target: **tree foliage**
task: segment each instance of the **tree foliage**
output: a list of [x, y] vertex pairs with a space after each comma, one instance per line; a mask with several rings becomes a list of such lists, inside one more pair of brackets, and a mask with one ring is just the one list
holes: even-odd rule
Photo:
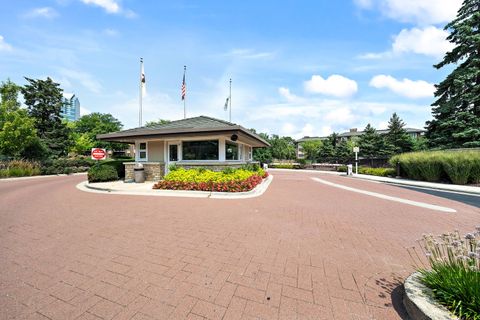
[[411, 138], [405, 129], [405, 124], [401, 118], [396, 114], [398, 113], [393, 113], [388, 123], [388, 131], [385, 135], [385, 143], [386, 149], [385, 151], [389, 154], [397, 154], [412, 151], [413, 147], [413, 142]]
[[21, 109], [18, 99], [18, 94], [21, 88], [9, 80], [7, 82], [3, 82], [0, 86], [0, 153], [10, 158], [19, 158], [26, 154], [25, 153], [33, 144], [38, 143], [38, 139], [34, 119], [30, 117], [25, 109]]
[[59, 85], [49, 78], [45, 80], [25, 78], [28, 83], [21, 90], [28, 108], [29, 115], [35, 119], [35, 126], [39, 137], [45, 144], [49, 153], [54, 156], [65, 156], [71, 143], [69, 139], [69, 129], [66, 124], [62, 120], [61, 116], [62, 98], [62, 90]]
[[121, 130], [123, 126], [121, 122], [110, 114], [92, 113], [91, 114], [85, 115], [75, 122], [72, 127], [75, 144], [72, 150], [78, 153], [83, 153], [94, 147], [106, 148], [112, 150], [121, 150], [126, 148], [126, 145], [121, 143], [114, 143], [97, 140], [96, 137], [99, 134], [114, 132]]
[[322, 145], [322, 141], [320, 140], [308, 140], [301, 143], [302, 148], [305, 155], [305, 158], [313, 162], [314, 162], [318, 159], [319, 151]]
[[158, 120], [150, 121], [146, 122], [145, 127], [154, 127], [160, 125], [167, 124], [171, 122], [172, 121], [164, 119], [160, 119]]
[[456, 19], [445, 26], [445, 30], [450, 31], [450, 35], [446, 39], [455, 46], [452, 50], [446, 53], [442, 61], [434, 67], [439, 69], [452, 64], [457, 67], [441, 82], [437, 85], [435, 94], [436, 100], [432, 105], [433, 120], [427, 122], [427, 136], [430, 146], [444, 148], [467, 147], [480, 147], [480, 141], [480, 12], [479, 8], [480, 4], [478, 0], [464, 0], [462, 7], [458, 11]]
[[365, 128], [363, 133], [360, 137], [358, 143], [360, 150], [360, 156], [367, 158], [374, 158], [385, 155], [385, 147], [383, 137], [378, 133], [374, 127], [372, 127], [369, 122]]

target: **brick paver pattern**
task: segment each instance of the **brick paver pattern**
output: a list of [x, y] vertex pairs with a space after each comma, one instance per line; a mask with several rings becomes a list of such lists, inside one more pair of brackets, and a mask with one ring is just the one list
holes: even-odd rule
[[448, 214], [387, 201], [326, 186], [310, 180], [310, 176], [319, 174], [275, 172], [272, 184], [263, 196], [251, 199], [233, 200], [105, 195], [81, 192], [74, 187], [85, 177], [62, 177], [0, 183], [0, 319], [136, 319], [401, 319], [403, 313], [399, 299], [401, 281], [413, 270], [413, 260], [408, 250], [423, 233], [432, 232], [436, 234], [457, 228], [463, 231], [471, 229], [480, 221], [478, 209], [448, 200], [391, 186], [321, 174], [322, 179], [364, 189], [455, 208], [458, 213]]

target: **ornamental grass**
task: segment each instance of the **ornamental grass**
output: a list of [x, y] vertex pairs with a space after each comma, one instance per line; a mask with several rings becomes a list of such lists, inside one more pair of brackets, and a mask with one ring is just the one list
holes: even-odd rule
[[390, 163], [393, 167], [399, 165], [403, 176], [407, 178], [432, 182], [449, 182], [462, 185], [470, 183], [476, 184], [480, 183], [480, 150], [461, 150], [459, 151], [427, 151], [406, 153], [394, 156], [390, 159]]
[[422, 268], [419, 270], [421, 274], [421, 281], [432, 290], [434, 297], [439, 303], [443, 305], [459, 318], [467, 320], [480, 320], [480, 226], [477, 226], [475, 232], [469, 233], [462, 237], [458, 231], [445, 234], [436, 237], [432, 235], [425, 235], [420, 242], [426, 256], [429, 262], [430, 268]]
[[38, 162], [22, 160], [14, 160], [8, 161], [0, 162], [0, 178], [16, 177], [31, 176], [39, 175], [41, 173], [40, 166]]

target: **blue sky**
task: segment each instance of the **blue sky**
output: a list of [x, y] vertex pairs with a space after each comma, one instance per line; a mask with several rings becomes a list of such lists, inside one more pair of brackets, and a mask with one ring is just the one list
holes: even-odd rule
[[23, 77], [42, 78], [49, 76], [59, 83], [65, 91], [77, 93], [82, 106], [82, 114], [93, 112], [111, 113], [128, 128], [138, 126], [139, 58], [144, 57], [147, 93], [144, 99], [144, 120], [165, 119], [179, 119], [183, 117], [183, 106], [180, 96], [183, 66], [187, 64], [187, 116], [206, 115], [228, 120], [228, 113], [222, 109], [228, 93], [228, 79], [233, 78], [232, 99], [232, 121], [259, 131], [297, 137], [328, 134], [333, 131], [340, 132], [356, 127], [364, 128], [367, 123], [383, 129], [394, 110], [412, 127], [422, 127], [429, 118], [433, 96], [433, 84], [442, 80], [450, 70], [437, 70], [432, 67], [450, 48], [443, 26], [454, 17], [462, 0], [350, 0], [328, 1], [207, 1], [71, 0], [4, 1], [0, 15], [0, 80], [10, 79], [20, 84], [26, 83]]

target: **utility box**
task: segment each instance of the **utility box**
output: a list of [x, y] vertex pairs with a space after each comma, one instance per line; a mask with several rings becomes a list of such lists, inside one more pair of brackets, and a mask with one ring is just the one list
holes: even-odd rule
[[143, 166], [141, 163], [137, 163], [134, 167], [134, 179], [135, 183], [144, 183], [145, 181], [145, 171]]

